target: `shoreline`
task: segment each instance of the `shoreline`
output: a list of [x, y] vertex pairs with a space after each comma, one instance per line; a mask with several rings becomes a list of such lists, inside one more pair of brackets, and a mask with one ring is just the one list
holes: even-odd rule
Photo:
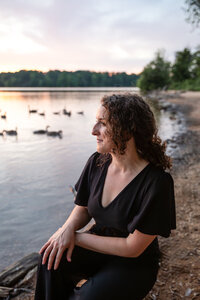
[[[200, 176], [199, 172], [200, 162], [199, 146], [200, 142], [200, 92], [189, 92], [179, 93], [172, 91], [162, 92], [154, 96], [161, 103], [163, 99], [172, 105], [170, 109], [172, 108], [178, 111], [174, 115], [175, 120], [179, 122], [179, 116], [184, 117], [184, 121], [183, 125], [186, 126], [186, 130], [174, 137], [168, 143], [168, 147], [172, 144], [173, 155], [173, 166], [171, 172], [174, 179], [177, 221], [177, 229], [172, 232], [171, 236], [167, 239], [159, 237], [160, 248], [162, 255], [157, 281], [149, 295], [145, 297], [145, 300], [182, 299], [200, 299], [199, 271], [200, 269], [200, 248], [199, 233], [200, 209], [198, 201], [200, 194], [199, 184], [200, 180]], [[30, 289], [32, 293], [22, 293], [11, 299], [20, 300], [33, 300], [36, 275], [35, 268], [30, 273], [26, 280], [21, 282], [21, 286]]]
[[177, 109], [184, 115], [186, 127], [187, 131], [177, 136], [173, 142], [176, 146], [171, 173], [174, 178], [176, 206], [177, 229], [172, 232], [171, 236], [167, 239], [159, 238], [160, 247], [162, 255], [157, 281], [154, 287], [145, 300], [156, 299], [156, 300], [171, 299], [175, 300], [182, 299], [200, 299], [200, 287], [199, 283], [200, 261], [200, 247], [199, 232], [200, 208], [199, 204], [200, 190], [199, 186], [200, 178], [199, 170], [200, 166], [200, 155], [199, 151], [200, 147], [200, 92], [187, 92], [176, 95], [172, 92], [164, 92], [159, 94], [169, 102], [176, 105]]
[[115, 86], [117, 87], [0, 87], [0, 92], [75, 92], [79, 91], [84, 92], [93, 92], [100, 91], [104, 92], [117, 91], [128, 91], [126, 90], [138, 92], [139, 90], [139, 88], [135, 86], [136, 87], [119, 87]]

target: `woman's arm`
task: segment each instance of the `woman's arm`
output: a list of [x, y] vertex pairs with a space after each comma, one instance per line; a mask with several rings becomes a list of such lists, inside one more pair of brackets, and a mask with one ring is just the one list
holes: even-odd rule
[[121, 256], [126, 257], [137, 257], [142, 254], [145, 249], [149, 246], [151, 242], [155, 239], [156, 235], [150, 235], [142, 233], [136, 230], [126, 238], [116, 237], [109, 237], [101, 236], [85, 233], [76, 233], [75, 240], [75, 244], [82, 247], [87, 249], [105, 254]]
[[67, 260], [71, 262], [71, 256], [74, 248], [75, 242], [75, 231], [80, 229], [87, 225], [91, 218], [88, 213], [87, 207], [75, 206], [75, 207], [66, 221], [61, 228], [58, 229], [43, 246], [40, 250], [40, 254], [44, 253], [43, 254], [43, 259], [42, 263], [45, 264], [48, 258], [48, 269], [52, 269], [51, 268], [54, 262], [54, 269], [57, 269], [64, 251], [67, 249]]
[[80, 206], [76, 205], [74, 209], [72, 211], [70, 215], [66, 221], [63, 225], [62, 228], [70, 227], [73, 228], [74, 231], [76, 231], [82, 228], [86, 225], [88, 224], [91, 219], [91, 216], [89, 215], [87, 207]]

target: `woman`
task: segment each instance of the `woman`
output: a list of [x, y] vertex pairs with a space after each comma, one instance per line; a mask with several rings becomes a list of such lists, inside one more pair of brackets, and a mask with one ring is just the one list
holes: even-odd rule
[[[35, 300], [74, 299], [89, 300], [116, 300], [143, 299], [152, 288], [156, 280], [158, 269], [159, 250], [157, 236], [160, 235], [166, 237], [170, 235], [171, 229], [175, 229], [175, 209], [173, 179], [165, 170], [171, 166], [170, 158], [165, 154], [165, 146], [157, 135], [157, 131], [154, 116], [147, 103], [139, 96], [135, 94], [114, 94], [110, 96], [105, 96], [101, 101], [101, 105], [97, 113], [97, 120], [91, 133], [97, 138], [97, 152], [91, 155], [78, 181], [75, 186], [77, 193], [75, 200], [75, 207], [65, 223], [45, 244], [40, 251], [42, 258], [38, 270], [38, 276], [35, 296]], [[89, 223], [92, 217], [96, 221], [89, 231], [77, 231]], [[77, 283], [83, 278], [88, 280], [80, 288], [76, 287]]]

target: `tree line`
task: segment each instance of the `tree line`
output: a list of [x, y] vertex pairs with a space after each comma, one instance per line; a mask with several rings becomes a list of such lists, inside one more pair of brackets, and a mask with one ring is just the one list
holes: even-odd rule
[[168, 89], [187, 90], [200, 91], [200, 48], [196, 51], [192, 51], [188, 48], [186, 48], [182, 51], [177, 51], [175, 54], [175, 60], [173, 64], [165, 59], [163, 51], [158, 51], [155, 55], [155, 59], [150, 62], [144, 69], [137, 83], [141, 90], [145, 92], [158, 89]]
[[134, 87], [140, 75], [132, 74], [128, 74], [124, 72], [115, 73], [103, 72], [81, 71], [75, 71], [73, 72], [67, 71], [51, 70], [46, 72], [27, 70], [22, 70], [12, 73], [11, 72], [5, 73], [0, 73], [0, 87], [118, 87]]

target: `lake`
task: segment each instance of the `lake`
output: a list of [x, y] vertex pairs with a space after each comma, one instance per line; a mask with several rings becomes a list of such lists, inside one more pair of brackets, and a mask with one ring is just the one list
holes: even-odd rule
[[[0, 131], [13, 129], [17, 128], [18, 136], [12, 136], [0, 137], [1, 154], [0, 159], [0, 184], [1, 188], [0, 203], [0, 270], [31, 252], [38, 251], [42, 245], [54, 231], [63, 224], [73, 207], [73, 196], [68, 186], [75, 184], [88, 158], [96, 149], [96, 139], [91, 134], [92, 127], [95, 122], [96, 110], [99, 105], [101, 97], [108, 93], [122, 91], [139, 92], [133, 88], [90, 88], [36, 89], [6, 89], [0, 88], [0, 105], [1, 115], [6, 114], [6, 119], [0, 119]], [[166, 113], [158, 111], [153, 104], [153, 109], [158, 122], [160, 135], [164, 139], [170, 138], [177, 129], [177, 125]], [[48, 124], [50, 130], [63, 130], [63, 138], [32, 134], [34, 130], [45, 129]], [[65, 115], [61, 112], [65, 109], [71, 112], [71, 116]], [[37, 113], [29, 113], [29, 108], [37, 110]], [[38, 114], [45, 112], [45, 117]], [[78, 114], [81, 110], [84, 114]]]

